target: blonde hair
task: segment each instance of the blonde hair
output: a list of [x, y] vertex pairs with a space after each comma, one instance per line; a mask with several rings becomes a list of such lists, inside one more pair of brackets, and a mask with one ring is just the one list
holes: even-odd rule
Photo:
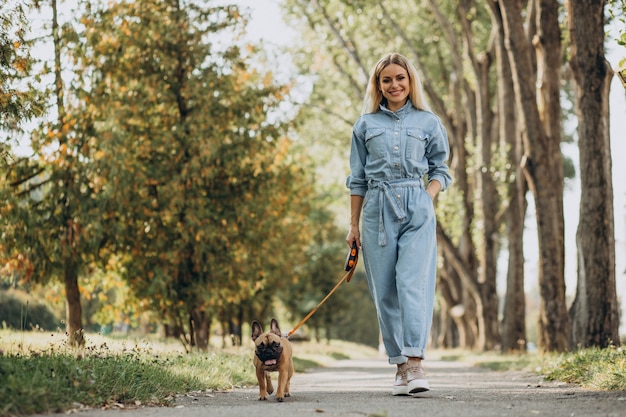
[[414, 107], [421, 110], [431, 110], [425, 100], [420, 79], [417, 71], [413, 64], [405, 57], [397, 53], [391, 53], [386, 55], [377, 62], [372, 71], [368, 82], [365, 97], [363, 103], [362, 114], [373, 113], [377, 112], [384, 98], [379, 87], [380, 83], [380, 75], [383, 69], [392, 64], [396, 64], [404, 68], [407, 72], [409, 79], [410, 90], [409, 99]]

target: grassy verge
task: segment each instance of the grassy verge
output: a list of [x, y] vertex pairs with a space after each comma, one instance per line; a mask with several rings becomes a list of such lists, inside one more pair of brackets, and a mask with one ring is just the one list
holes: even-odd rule
[[590, 348], [568, 353], [542, 355], [538, 354], [508, 355], [493, 353], [474, 354], [466, 352], [443, 352], [439, 355], [441, 360], [461, 360], [496, 371], [520, 370], [539, 374], [547, 381], [558, 381], [575, 384], [588, 389], [611, 391], [619, 391], [626, 390], [626, 349], [622, 347], [609, 347], [604, 349], [596, 348]]
[[[243, 347], [218, 349], [203, 353], [186, 354], [178, 343], [170, 342], [106, 338], [100, 335], [87, 335], [87, 347], [78, 351], [64, 347], [64, 335], [60, 334], [0, 331], [0, 416], [23, 416], [37, 413], [60, 412], [82, 408], [106, 408], [124, 405], [172, 405], [177, 395], [193, 392], [215, 391], [251, 387], [257, 384], [252, 363], [253, 345], [248, 341]], [[626, 349], [619, 348], [589, 349], [559, 355], [504, 355], [496, 353], [473, 354], [463, 351], [437, 351], [428, 356], [433, 359], [463, 361], [494, 370], [519, 370], [539, 373], [546, 379], [573, 383], [587, 388], [603, 390], [626, 390]], [[347, 342], [333, 341], [329, 343], [299, 342], [294, 343], [294, 362], [297, 373], [339, 359], [380, 358], [375, 349]]]
[[222, 352], [218, 353], [184, 355], [158, 352], [134, 348], [123, 352], [84, 351], [80, 353], [59, 351], [33, 352], [26, 354], [7, 354], [0, 356], [0, 415], [24, 415], [48, 412], [60, 412], [75, 408], [111, 407], [120, 404], [171, 405], [176, 395], [192, 391], [219, 390], [250, 385], [255, 382], [249, 355], [242, 351], [235, 353]]
[[65, 354], [24, 357], [23, 356], [4, 356], [0, 358], [0, 377], [3, 381], [0, 385], [0, 402], [3, 412], [9, 415], [24, 415], [43, 412], [58, 412], [77, 407], [95, 407], [108, 406], [118, 403], [131, 403], [168, 404], [175, 394], [182, 390], [196, 390], [202, 388], [202, 382], [196, 377], [172, 370], [177, 360], [158, 363], [124, 354], [105, 357], [91, 356], [81, 358]]
[[626, 349], [622, 348], [610, 347], [605, 349], [593, 348], [586, 349], [576, 352], [554, 356], [545, 362], [540, 372], [549, 380], [556, 380], [575, 384], [592, 389], [612, 391], [621, 391], [626, 390]]
[[[65, 348], [63, 335], [40, 332], [16, 332], [0, 331], [0, 416], [22, 416], [39, 413], [59, 412], [83, 408], [108, 408], [123, 405], [172, 405], [176, 396], [195, 391], [215, 391], [249, 387], [257, 384], [252, 363], [253, 348], [251, 342], [241, 347], [214, 350], [204, 353], [185, 354], [180, 344], [155, 341], [118, 340], [97, 335], [86, 335], [87, 346], [79, 351]], [[333, 342], [325, 344], [298, 341], [295, 345], [294, 365], [298, 373], [336, 359], [372, 357], [376, 350], [345, 342]]]

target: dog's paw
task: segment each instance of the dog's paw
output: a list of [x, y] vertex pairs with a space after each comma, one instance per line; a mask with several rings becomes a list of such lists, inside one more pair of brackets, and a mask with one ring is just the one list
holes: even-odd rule
[[268, 398], [264, 396], [260, 396], [259, 399], [259, 401], [266, 401], [267, 399]]
[[275, 399], [279, 402], [283, 402], [284, 398], [282, 397], [278, 397]]
[[290, 393], [286, 392], [284, 395], [284, 397], [291, 397]]

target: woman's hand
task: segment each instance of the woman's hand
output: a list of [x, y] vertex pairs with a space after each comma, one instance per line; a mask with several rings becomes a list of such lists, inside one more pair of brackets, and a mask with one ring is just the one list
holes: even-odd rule
[[441, 184], [438, 180], [434, 180], [429, 183], [427, 189], [426, 187], [426, 191], [429, 195], [434, 202], [436, 196], [442, 188]]
[[350, 228], [348, 234], [346, 238], [346, 243], [347, 243], [349, 247], [351, 247], [353, 242], [356, 242], [357, 247], [361, 249], [360, 232], [359, 227], [357, 226], [350, 226]]

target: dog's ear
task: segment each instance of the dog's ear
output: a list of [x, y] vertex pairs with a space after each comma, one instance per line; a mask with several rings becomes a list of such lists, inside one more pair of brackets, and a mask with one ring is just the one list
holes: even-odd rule
[[271, 323], [271, 332], [277, 335], [282, 337], [282, 334], [277, 321], [275, 318], [272, 318]]
[[257, 339], [263, 332], [262, 328], [259, 322], [255, 320], [251, 323], [252, 334], [251, 336], [253, 341]]

